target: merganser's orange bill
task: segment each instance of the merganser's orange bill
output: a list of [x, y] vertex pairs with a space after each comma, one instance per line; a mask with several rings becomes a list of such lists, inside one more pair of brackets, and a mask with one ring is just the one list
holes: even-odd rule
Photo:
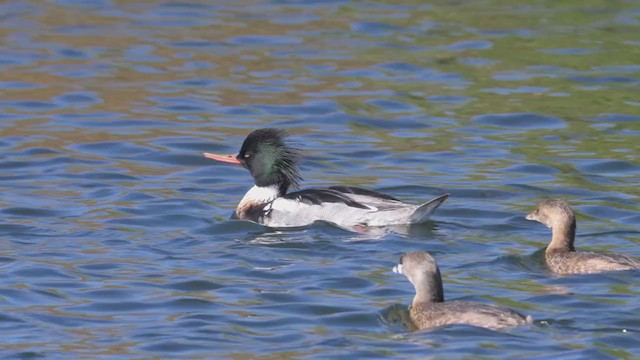
[[239, 165], [243, 165], [237, 159], [237, 154], [231, 154], [221, 155], [209, 153], [203, 153], [204, 157], [213, 160], [220, 162], [229, 163]]

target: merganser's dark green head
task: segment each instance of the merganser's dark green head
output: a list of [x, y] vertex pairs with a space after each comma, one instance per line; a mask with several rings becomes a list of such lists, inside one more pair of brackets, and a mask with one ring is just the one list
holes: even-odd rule
[[290, 187], [297, 188], [300, 179], [298, 163], [301, 157], [298, 149], [288, 145], [285, 141], [287, 134], [284, 130], [269, 128], [262, 128], [254, 131], [248, 135], [244, 141], [240, 151], [237, 155], [219, 155], [204, 153], [205, 157], [218, 161], [237, 164], [247, 168], [254, 179], [255, 185], [261, 187], [278, 186], [280, 195], [284, 195]]

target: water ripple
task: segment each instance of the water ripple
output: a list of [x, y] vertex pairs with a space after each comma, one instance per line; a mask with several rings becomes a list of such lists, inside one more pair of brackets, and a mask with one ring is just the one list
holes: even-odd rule
[[474, 120], [482, 124], [506, 128], [527, 129], [535, 129], [562, 128], [566, 126], [564, 122], [558, 118], [536, 114], [489, 114], [487, 115], [482, 115], [474, 118]]

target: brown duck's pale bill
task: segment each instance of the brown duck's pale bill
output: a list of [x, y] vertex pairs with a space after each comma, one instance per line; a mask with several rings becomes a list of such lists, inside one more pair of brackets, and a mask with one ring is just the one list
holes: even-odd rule
[[402, 264], [398, 264], [392, 268], [392, 271], [395, 273], [399, 274], [403, 274], [403, 266]]
[[241, 165], [240, 161], [237, 160], [237, 154], [229, 154], [221, 155], [209, 153], [203, 153], [204, 157], [213, 160], [220, 162]]

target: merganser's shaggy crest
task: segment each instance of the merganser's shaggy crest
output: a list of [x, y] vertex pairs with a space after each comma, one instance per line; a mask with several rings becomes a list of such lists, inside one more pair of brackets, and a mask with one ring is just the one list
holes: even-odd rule
[[326, 221], [345, 227], [360, 226], [380, 226], [423, 223], [448, 198], [449, 194], [441, 195], [421, 205], [413, 205], [404, 203], [394, 197], [370, 190], [348, 186], [334, 186], [326, 188], [309, 189], [288, 193], [289, 188], [297, 188], [301, 178], [299, 174], [298, 163], [301, 157], [298, 149], [292, 147], [285, 142], [286, 133], [282, 130], [267, 128], [255, 130], [248, 135], [237, 155], [220, 155], [204, 153], [205, 158], [243, 166], [249, 171], [254, 179], [255, 184], [245, 195], [238, 205], [236, 211], [238, 218], [277, 228], [306, 226], [316, 221]]
[[443, 326], [459, 324], [464, 324], [496, 330], [532, 323], [531, 316], [524, 316], [509, 308], [465, 301], [453, 301], [445, 302], [441, 275], [437, 263], [428, 252], [410, 252], [401, 256], [398, 264], [393, 268], [393, 272], [403, 274], [414, 286], [416, 293], [413, 299], [409, 312], [412, 321], [418, 329], [426, 329]]
[[550, 271], [559, 274], [580, 274], [599, 273], [609, 271], [616, 271], [640, 269], [640, 259], [621, 254], [605, 254], [589, 252], [577, 252], [574, 247], [576, 226], [575, 213], [568, 203], [562, 200], [554, 199], [548, 199], [540, 202], [532, 212], [526, 216], [527, 220], [537, 221], [552, 229], [552, 239], [545, 251], [545, 261]]

